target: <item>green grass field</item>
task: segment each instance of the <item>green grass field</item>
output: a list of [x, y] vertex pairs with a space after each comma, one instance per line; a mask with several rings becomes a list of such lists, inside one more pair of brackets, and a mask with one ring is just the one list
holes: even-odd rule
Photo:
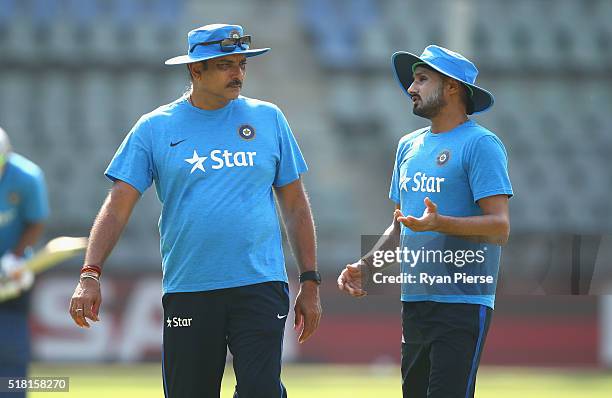
[[[608, 398], [612, 396], [612, 374], [599, 371], [574, 371], [551, 369], [484, 367], [479, 371], [476, 397], [515, 398], [566, 398]], [[283, 371], [283, 379], [291, 398], [331, 398], [400, 397], [399, 368], [392, 367], [302, 365], [286, 365]], [[161, 373], [159, 365], [92, 365], [76, 366], [36, 364], [31, 367], [31, 376], [70, 376], [70, 393], [30, 393], [29, 398], [85, 397], [90, 398], [163, 398]], [[224, 378], [222, 398], [231, 398], [235, 379], [229, 367]]]

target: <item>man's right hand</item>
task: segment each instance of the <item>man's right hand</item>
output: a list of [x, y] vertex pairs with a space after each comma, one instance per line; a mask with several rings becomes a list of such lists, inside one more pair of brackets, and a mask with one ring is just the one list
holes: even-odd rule
[[363, 273], [362, 272], [362, 265], [361, 261], [356, 263], [347, 265], [340, 274], [338, 278], [337, 282], [339, 289], [346, 292], [354, 297], [364, 297], [367, 293], [361, 288], [363, 287], [362, 280]]
[[[102, 264], [104, 259], [108, 257], [129, 219], [131, 213], [140, 196], [140, 192], [129, 184], [117, 179], [104, 202], [97, 216], [91, 231], [85, 256], [84, 264]], [[76, 287], [70, 303], [69, 312], [76, 324], [80, 327], [90, 327], [88, 320], [99, 322], [98, 313], [102, 301], [99, 281], [88, 277], [81, 277]], [[101, 268], [94, 272], [99, 277], [101, 272]]]
[[100, 320], [98, 316], [100, 307], [102, 301], [100, 287], [100, 283], [94, 279], [88, 278], [82, 278], [77, 285], [70, 302], [69, 312], [76, 324], [80, 327], [90, 328], [90, 325], [87, 320], [88, 319], [96, 322]]

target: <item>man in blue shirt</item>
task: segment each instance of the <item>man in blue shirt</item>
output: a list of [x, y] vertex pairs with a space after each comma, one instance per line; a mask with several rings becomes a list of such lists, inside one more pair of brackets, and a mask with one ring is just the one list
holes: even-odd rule
[[[0, 340], [0, 377], [26, 377], [30, 354], [30, 340], [28, 322], [29, 298], [29, 290], [34, 280], [33, 273], [25, 269], [25, 258], [29, 255], [30, 249], [39, 239], [43, 230], [44, 222], [50, 212], [43, 173], [35, 164], [18, 154], [13, 152], [7, 134], [0, 127]], [[11, 393], [11, 397], [25, 397], [25, 392]]]
[[[397, 80], [413, 101], [413, 114], [430, 120], [432, 125], [403, 136], [398, 145], [389, 196], [396, 204], [393, 221], [373, 250], [356, 263], [346, 266], [338, 278], [339, 288], [356, 297], [366, 295], [365, 284], [394, 283], [401, 282], [403, 307], [402, 364], [403, 397], [472, 397], [475, 389], [475, 379], [494, 303], [501, 248], [508, 238], [509, 230], [508, 198], [513, 194], [507, 171], [507, 155], [502, 143], [493, 133], [469, 119], [468, 115], [487, 111], [493, 104], [493, 96], [487, 91], [475, 85], [478, 69], [462, 55], [432, 44], [419, 56], [400, 51], [393, 55], [393, 66]], [[400, 265], [401, 274], [394, 279], [385, 279], [380, 272], [386, 264], [381, 260], [388, 251]]]
[[299, 268], [301, 285], [294, 308], [300, 342], [305, 342], [317, 328], [321, 313], [318, 287], [320, 280], [316, 265], [314, 225], [309, 204], [300, 177], [308, 169], [283, 113], [273, 104], [239, 95], [245, 77], [247, 58], [265, 53], [270, 49], [250, 49], [251, 36], [244, 36], [242, 26], [215, 24], [192, 30], [188, 36], [188, 54], [165, 61], [169, 65], [187, 64], [193, 86], [184, 96], [141, 117], [122, 143], [105, 173], [114, 185], [94, 224], [80, 279], [70, 304], [70, 313], [78, 326], [89, 327], [88, 319], [96, 321], [101, 300], [99, 282], [102, 265], [117, 241], [138, 198], [153, 182], [163, 209], [159, 221], [163, 276], [164, 337], [163, 358], [164, 389], [167, 397], [218, 397], [228, 348], [233, 353], [237, 397], [283, 397], [287, 394], [280, 379], [282, 343], [285, 321], [289, 310], [287, 277], [283, 255], [280, 224], [276, 213], [274, 196], [276, 195]]

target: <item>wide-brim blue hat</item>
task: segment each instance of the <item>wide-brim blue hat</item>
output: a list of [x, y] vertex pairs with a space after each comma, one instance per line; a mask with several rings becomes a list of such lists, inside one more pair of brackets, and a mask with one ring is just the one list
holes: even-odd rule
[[175, 65], [193, 63], [235, 54], [242, 54], [249, 57], [260, 55], [266, 53], [271, 48], [252, 49], [236, 45], [232, 51], [223, 51], [220, 44], [202, 45], [204, 43], [214, 42], [229, 38], [236, 38], [244, 36], [244, 32], [242, 26], [238, 25], [220, 24], [211, 24], [194, 29], [188, 33], [188, 45], [187, 54], [174, 57], [165, 61], [165, 65]]
[[465, 84], [470, 92], [470, 96], [473, 112], [468, 114], [475, 114], [482, 113], [489, 109], [494, 103], [494, 97], [490, 92], [480, 87], [475, 84], [476, 78], [478, 74], [478, 70], [474, 64], [466, 58], [460, 54], [436, 45], [429, 45], [425, 49], [420, 57], [408, 52], [399, 51], [394, 53], [392, 57], [392, 63], [396, 78], [405, 93], [409, 95], [408, 89], [414, 80], [414, 68], [420, 64], [424, 64], [445, 75], [461, 82]]

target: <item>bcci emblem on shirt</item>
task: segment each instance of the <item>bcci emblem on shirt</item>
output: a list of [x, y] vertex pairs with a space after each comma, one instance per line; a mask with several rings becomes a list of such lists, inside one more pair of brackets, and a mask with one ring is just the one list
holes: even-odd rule
[[255, 130], [252, 126], [248, 125], [243, 125], [238, 129], [238, 133], [241, 138], [245, 140], [251, 140], [255, 138]]
[[443, 166], [450, 158], [450, 151], [446, 150], [444, 150], [438, 155], [436, 159], [436, 164], [437, 162], [438, 166]]

